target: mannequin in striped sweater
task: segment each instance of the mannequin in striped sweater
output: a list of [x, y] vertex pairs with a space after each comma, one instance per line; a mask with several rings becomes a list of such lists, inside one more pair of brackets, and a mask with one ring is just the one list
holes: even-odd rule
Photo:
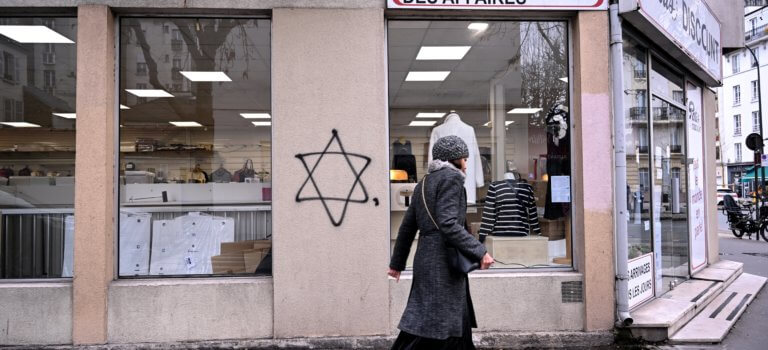
[[502, 180], [491, 183], [486, 197], [481, 226], [479, 233], [481, 242], [485, 240], [487, 235], [504, 236], [517, 236], [542, 235], [539, 223], [537, 210], [532, 186], [521, 180]]

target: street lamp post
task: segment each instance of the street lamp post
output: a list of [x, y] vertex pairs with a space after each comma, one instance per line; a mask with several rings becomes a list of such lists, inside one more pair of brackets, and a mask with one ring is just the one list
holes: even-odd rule
[[[762, 154], [764, 154], [764, 146], [762, 141], [765, 140], [763, 132], [762, 113], [762, 103], [760, 67], [760, 64], [758, 58], [753, 49], [748, 46], [746, 46], [753, 58], [756, 64], [757, 74], [758, 100], [758, 108], [760, 132], [761, 147], [759, 151], [762, 160]], [[765, 182], [765, 174], [761, 167], [761, 162], [755, 165], [755, 170], [760, 172], [760, 182], [759, 187], [755, 188], [755, 196], [758, 197], [758, 188], [763, 189]], [[763, 203], [762, 196], [758, 200], [762, 207]], [[757, 180], [757, 173], [755, 173], [755, 180]]]

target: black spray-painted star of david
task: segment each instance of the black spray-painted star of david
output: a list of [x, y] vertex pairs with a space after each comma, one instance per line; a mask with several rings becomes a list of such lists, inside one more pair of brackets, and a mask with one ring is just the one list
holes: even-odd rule
[[[296, 202], [319, 200], [321, 201], [331, 221], [334, 226], [340, 226], [344, 219], [349, 203], [368, 203], [369, 197], [365, 187], [361, 180], [361, 175], [367, 168], [371, 162], [371, 158], [358, 154], [350, 153], [346, 152], [339, 137], [336, 129], [333, 129], [331, 138], [325, 148], [322, 152], [314, 152], [299, 154], [295, 155], [302, 163], [308, 174], [307, 178], [301, 186], [296, 196]], [[315, 170], [326, 155], [340, 155], [344, 157], [355, 177], [346, 198], [328, 197], [323, 196], [319, 186], [313, 176]], [[344, 202], [343, 210], [338, 220], [335, 219], [327, 203], [329, 201], [340, 201]], [[302, 197], [302, 192], [309, 182], [311, 183], [318, 195], [317, 197]], [[365, 165], [358, 171], [353, 164], [350, 157], [357, 157], [365, 160]], [[364, 199], [352, 199], [352, 194], [358, 185], [364, 194]], [[305, 157], [319, 155], [315, 163], [310, 168]], [[329, 152], [328, 150], [335, 141], [338, 145], [340, 152]]]

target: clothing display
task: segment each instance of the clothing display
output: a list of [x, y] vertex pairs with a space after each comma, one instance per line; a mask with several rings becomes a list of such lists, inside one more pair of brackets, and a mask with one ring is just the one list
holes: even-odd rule
[[418, 177], [417, 173], [416, 158], [414, 155], [406, 154], [395, 154], [392, 167], [393, 170], [404, 170], [408, 175], [408, 182], [417, 182]]
[[467, 144], [469, 156], [467, 162], [466, 176], [464, 186], [467, 192], [467, 203], [472, 204], [476, 203], [477, 193], [477, 188], [484, 186], [483, 168], [475, 132], [473, 127], [463, 122], [458, 114], [454, 113], [450, 113], [442, 124], [434, 128], [431, 133], [428, 156], [429, 163], [433, 160], [432, 153], [432, 149], [436, 141], [442, 137], [452, 135], [460, 137]]
[[412, 155], [412, 145], [410, 140], [404, 140], [404, 142], [401, 142], [401, 140], [398, 140], [392, 143], [392, 154], [395, 155]]
[[[569, 120], [568, 108], [559, 104], [552, 107], [549, 111], [546, 118], [547, 128], [547, 173], [550, 178], [553, 176], [570, 176], [570, 133], [568, 132]], [[552, 220], [561, 218], [567, 215], [570, 207], [569, 203], [553, 203], [551, 192], [551, 180], [547, 184], [547, 191], [544, 218]]]
[[493, 181], [489, 187], [482, 216], [481, 229], [478, 231], [482, 242], [487, 235], [502, 236], [528, 236], [529, 234], [540, 235], [541, 232], [533, 189], [532, 185], [520, 180]]

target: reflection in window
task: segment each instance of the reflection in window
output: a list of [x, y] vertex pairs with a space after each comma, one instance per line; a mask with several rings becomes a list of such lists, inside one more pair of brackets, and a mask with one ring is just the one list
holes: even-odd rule
[[0, 278], [56, 278], [72, 276], [73, 262], [75, 149], [76, 110], [75, 89], [77, 22], [75, 18], [9, 18], [3, 18], [2, 25], [20, 26], [21, 34], [30, 26], [46, 26], [52, 36], [64, 36], [69, 43], [29, 43], [11, 31], [0, 34]]
[[[499, 261], [494, 268], [511, 268], [553, 266], [571, 266], [570, 237], [570, 115], [568, 109], [568, 74], [567, 27], [565, 22], [543, 22], [489, 21], [487, 29], [475, 30], [468, 28], [470, 21], [390, 21], [388, 28], [389, 45], [390, 163], [392, 171], [392, 244], [410, 199], [410, 191], [425, 174], [431, 157], [431, 145], [440, 137], [451, 135], [462, 137], [471, 149], [465, 186], [468, 202], [467, 224], [471, 233], [484, 240], [491, 254]], [[440, 77], [416, 77], [412, 72], [444, 71]]]
[[270, 21], [261, 19], [203, 18], [122, 18], [120, 25], [120, 104], [126, 106], [120, 110], [120, 188], [119, 273], [120, 277], [143, 276], [271, 274], [271, 172]]

